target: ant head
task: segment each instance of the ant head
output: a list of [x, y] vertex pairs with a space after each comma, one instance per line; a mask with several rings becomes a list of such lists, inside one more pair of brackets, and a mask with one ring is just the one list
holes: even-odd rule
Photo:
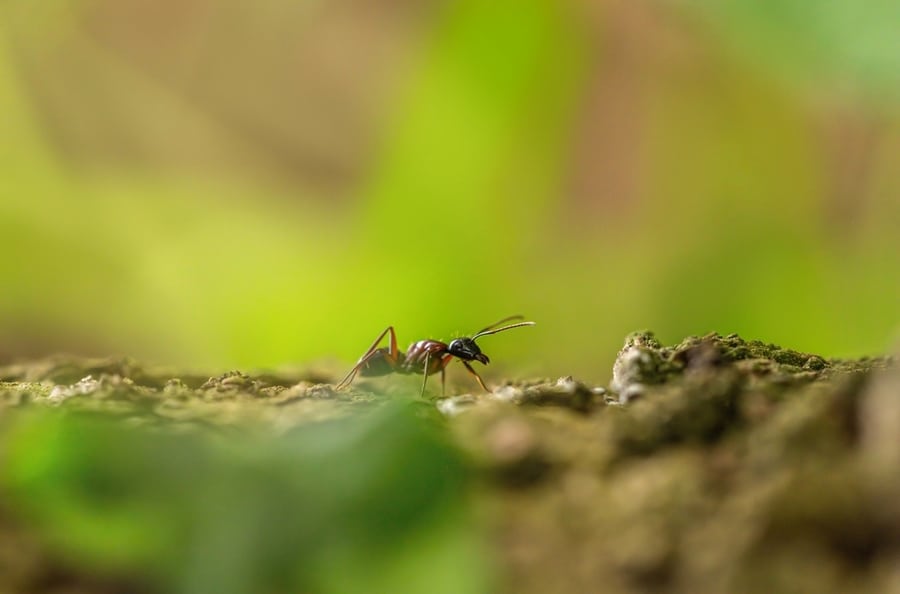
[[482, 353], [480, 349], [472, 338], [463, 337], [452, 340], [448, 346], [448, 352], [452, 355], [466, 361], [476, 360], [486, 365], [490, 361], [488, 357]]

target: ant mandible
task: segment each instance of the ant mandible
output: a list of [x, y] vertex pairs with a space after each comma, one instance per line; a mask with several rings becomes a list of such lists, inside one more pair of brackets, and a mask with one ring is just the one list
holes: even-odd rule
[[[497, 328], [503, 323], [524, 318], [519, 315], [505, 318], [479, 331], [473, 337], [463, 337], [452, 340], [449, 345], [440, 341], [428, 339], [418, 341], [410, 345], [406, 353], [398, 350], [396, 335], [393, 327], [389, 326], [375, 340], [344, 379], [335, 388], [339, 390], [350, 385], [357, 374], [364, 376], [378, 376], [393, 373], [411, 374], [416, 373], [424, 373], [421, 396], [424, 396], [428, 376], [440, 371], [443, 396], [445, 381], [445, 368], [454, 357], [458, 358], [486, 392], [491, 392], [469, 362], [475, 360], [487, 365], [490, 360], [480, 349], [475, 342], [477, 338], [524, 326], [533, 326], [536, 322], [528, 321], [511, 324]], [[377, 348], [386, 334], [390, 335], [389, 347]]]

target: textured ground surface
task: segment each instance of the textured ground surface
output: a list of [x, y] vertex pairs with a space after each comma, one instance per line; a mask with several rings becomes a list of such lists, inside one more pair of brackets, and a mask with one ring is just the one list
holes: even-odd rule
[[[486, 527], [506, 592], [900, 592], [900, 372], [889, 358], [839, 362], [731, 336], [708, 335], [663, 348], [650, 333], [629, 336], [612, 371], [610, 386], [588, 386], [573, 378], [507, 382], [488, 394], [466, 394], [433, 400], [454, 440], [474, 468], [477, 517]], [[0, 368], [0, 414], [9, 419], [22, 410], [45, 409], [96, 411], [114, 416], [129, 426], [217, 432], [254, 428], [279, 432], [381, 406], [396, 396], [370, 393], [365, 382], [335, 393], [326, 374], [249, 375], [235, 372], [212, 378], [143, 368], [131, 360], [56, 360], [32, 361]], [[0, 592], [117, 591], [115, 583], [76, 580], [79, 590], [60, 589], [47, 553], [8, 510], [0, 518]]]

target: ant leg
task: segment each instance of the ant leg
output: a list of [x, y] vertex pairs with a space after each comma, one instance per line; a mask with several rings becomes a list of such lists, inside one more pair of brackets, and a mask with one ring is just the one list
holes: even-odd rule
[[386, 334], [390, 334], [390, 341], [388, 355], [389, 361], [395, 366], [398, 358], [397, 341], [394, 328], [390, 325], [380, 334], [372, 344], [360, 358], [357, 363], [344, 379], [336, 385], [335, 389], [339, 390], [349, 385], [363, 366], [374, 356], [378, 346]]
[[424, 374], [422, 387], [420, 397], [424, 399], [425, 391], [429, 370], [429, 366], [431, 354], [430, 352], [427, 352], [425, 357], [424, 366]]
[[441, 380], [442, 390], [441, 394], [443, 398], [445, 395], [445, 370], [448, 364], [454, 357], [448, 353], [441, 358], [440, 362]]
[[378, 350], [373, 350], [363, 355], [363, 356], [348, 374], [340, 383], [336, 385], [335, 389], [340, 390], [348, 386], [353, 380], [359, 371], [374, 357], [378, 354]]
[[492, 392], [486, 386], [482, 379], [479, 375], [472, 367], [467, 361], [462, 361], [467, 370], [474, 376], [482, 388], [487, 392]]

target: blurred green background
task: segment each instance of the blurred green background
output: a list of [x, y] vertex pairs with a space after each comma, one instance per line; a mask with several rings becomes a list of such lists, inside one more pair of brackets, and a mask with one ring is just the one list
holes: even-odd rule
[[664, 342], [710, 331], [733, 332], [835, 357], [884, 352], [896, 343], [900, 311], [900, 50], [896, 38], [900, 7], [894, 0], [816, 3], [798, 0], [517, 2], [241, 2], [237, 0], [105, 0], [46, 2], [4, 0], [0, 13], [0, 359], [49, 353], [128, 354], [144, 360], [193, 367], [261, 367], [328, 359], [346, 365], [387, 325], [394, 324], [404, 347], [415, 339], [468, 333], [509, 314], [524, 313], [540, 325], [482, 343], [499, 368], [604, 381], [624, 334], [637, 328], [654, 328]]

